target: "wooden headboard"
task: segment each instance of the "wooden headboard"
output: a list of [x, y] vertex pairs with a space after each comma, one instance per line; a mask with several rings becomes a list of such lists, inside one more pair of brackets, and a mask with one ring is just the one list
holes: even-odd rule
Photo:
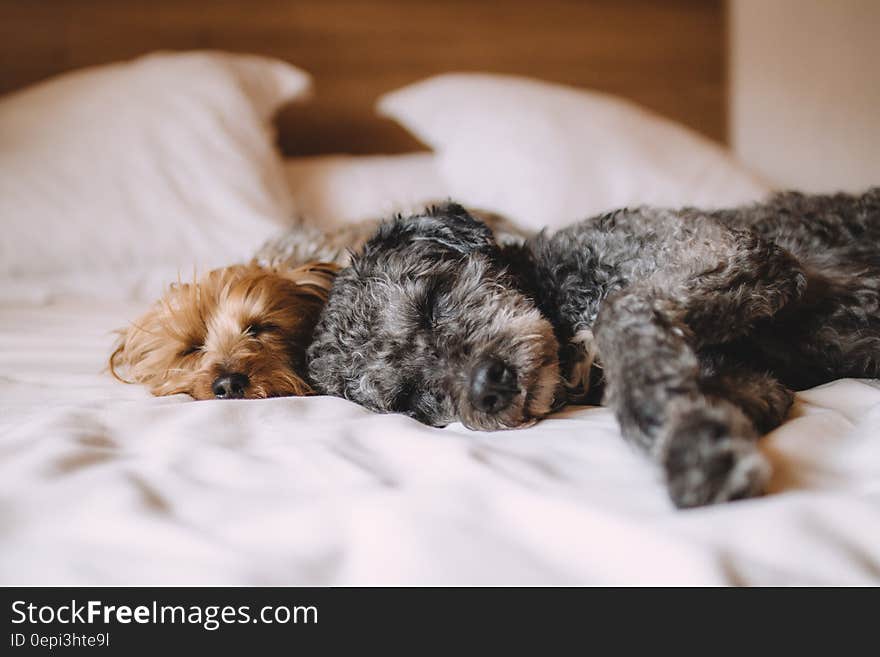
[[726, 25], [724, 0], [140, 0], [0, 0], [0, 94], [73, 68], [121, 60], [158, 49], [220, 49], [276, 56], [309, 71], [315, 78], [316, 98], [306, 106], [288, 106], [279, 115], [280, 141], [287, 154], [404, 152], [422, 147], [400, 128], [373, 115], [373, 102], [382, 93], [433, 74], [453, 70], [520, 74], [621, 95], [684, 123], [717, 140], [726, 141]]

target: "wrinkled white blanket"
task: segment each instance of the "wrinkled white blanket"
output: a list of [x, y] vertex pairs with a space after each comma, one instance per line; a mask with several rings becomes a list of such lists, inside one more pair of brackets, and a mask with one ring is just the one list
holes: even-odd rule
[[610, 413], [601, 408], [572, 408], [526, 430], [481, 435], [455, 425], [442, 430], [427, 428], [404, 417], [373, 415], [343, 400], [326, 398], [194, 402], [183, 396], [154, 399], [142, 388], [120, 384], [101, 372], [113, 338], [108, 331], [140, 313], [142, 305], [59, 302], [48, 305], [8, 302], [0, 306], [0, 584], [317, 584], [880, 584], [880, 384], [847, 379], [800, 394], [792, 419], [763, 443], [777, 467], [770, 494], [764, 498], [686, 512], [672, 510], [654, 469], [623, 443]]

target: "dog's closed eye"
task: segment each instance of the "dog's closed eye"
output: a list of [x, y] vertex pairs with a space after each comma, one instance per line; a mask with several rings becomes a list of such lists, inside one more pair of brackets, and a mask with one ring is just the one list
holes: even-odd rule
[[432, 407], [436, 401], [421, 385], [409, 382], [397, 389], [388, 410], [408, 416], [420, 422], [434, 426], [445, 426], [445, 423], [436, 423]]
[[196, 353], [202, 349], [202, 345], [191, 345], [183, 349], [179, 353], [179, 357], [184, 357], [192, 355]]
[[245, 333], [252, 337], [256, 337], [262, 334], [271, 333], [277, 330], [278, 327], [270, 323], [263, 323], [253, 322], [245, 329]]
[[395, 393], [389, 407], [391, 411], [401, 413], [408, 413], [413, 411], [417, 406], [422, 397], [422, 391], [410, 381], [400, 386]]
[[436, 320], [436, 298], [433, 294], [429, 293], [414, 302], [415, 307], [419, 322], [424, 328], [429, 329], [434, 327]]
[[429, 329], [434, 327], [441, 318], [443, 310], [444, 295], [446, 280], [436, 280], [425, 290], [423, 295], [416, 301], [415, 306], [422, 323], [424, 327]]

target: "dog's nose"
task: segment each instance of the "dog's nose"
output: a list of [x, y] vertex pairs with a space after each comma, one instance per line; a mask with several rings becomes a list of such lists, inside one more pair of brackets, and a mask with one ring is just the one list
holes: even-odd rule
[[246, 375], [239, 373], [234, 373], [223, 375], [215, 379], [212, 385], [212, 391], [215, 397], [219, 399], [238, 399], [243, 398], [246, 389], [249, 383], [249, 379]]
[[481, 362], [472, 370], [470, 384], [470, 402], [478, 410], [489, 413], [499, 412], [508, 406], [519, 391], [515, 372], [503, 362], [495, 358], [488, 358]]

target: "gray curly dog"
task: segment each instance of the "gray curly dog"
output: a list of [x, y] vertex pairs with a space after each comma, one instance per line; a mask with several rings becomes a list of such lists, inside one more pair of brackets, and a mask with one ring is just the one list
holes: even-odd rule
[[539, 234], [518, 244], [498, 245], [485, 225], [452, 202], [383, 224], [337, 278], [309, 349], [309, 376], [318, 391], [347, 398], [379, 412], [400, 412], [437, 427], [458, 420], [474, 430], [493, 430], [528, 425], [565, 402], [603, 401], [614, 410], [624, 437], [661, 465], [674, 504], [689, 507], [760, 495], [771, 469], [756, 446], [757, 438], [785, 421], [795, 391], [843, 377], [876, 377], [880, 372], [880, 187], [859, 195], [810, 196], [791, 192], [778, 194], [765, 203], [722, 211], [623, 209], [584, 220], [551, 235]]

